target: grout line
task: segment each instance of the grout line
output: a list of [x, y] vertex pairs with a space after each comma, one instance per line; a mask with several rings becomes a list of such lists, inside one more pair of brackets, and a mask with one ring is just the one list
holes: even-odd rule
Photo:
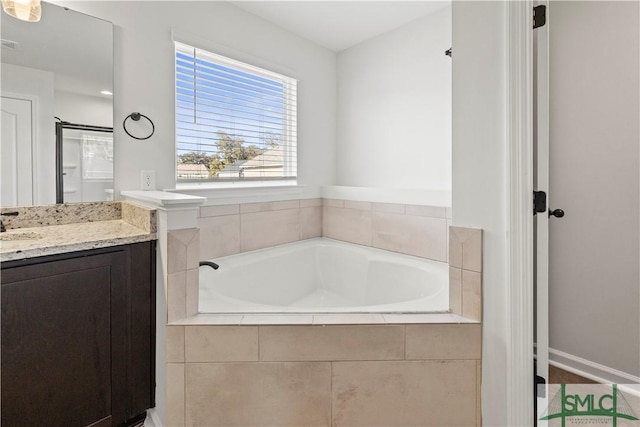
[[186, 397], [187, 389], [186, 370], [186, 362], [182, 364], [183, 370], [182, 368], [183, 374], [183, 392], [182, 401], [183, 421], [183, 425], [186, 426]]
[[330, 398], [329, 402], [330, 412], [330, 421], [332, 427], [334, 425], [333, 414], [333, 367], [334, 361], [330, 361]]
[[186, 338], [187, 330], [186, 326], [181, 326], [183, 330], [183, 341], [182, 339], [183, 343], [183, 359], [182, 363], [186, 363], [187, 362], [186, 349]]
[[405, 323], [403, 326], [403, 347], [404, 358], [403, 360], [407, 361], [407, 331], [406, 333], [407, 326]]
[[258, 325], [256, 329], [257, 329], [257, 347], [258, 352], [257, 357], [257, 361], [262, 361], [261, 348], [261, 341], [260, 339], [262, 326]]
[[238, 253], [243, 253], [242, 240], [242, 217], [241, 208], [239, 208], [238, 219]]

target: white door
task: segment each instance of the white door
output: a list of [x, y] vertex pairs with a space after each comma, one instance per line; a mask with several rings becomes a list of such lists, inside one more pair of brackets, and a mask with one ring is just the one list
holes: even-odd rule
[[33, 205], [33, 155], [32, 114], [32, 102], [29, 100], [13, 98], [3, 96], [0, 103], [1, 113], [1, 145], [0, 149], [1, 167], [1, 187], [0, 202], [2, 207]]
[[[549, 246], [549, 220], [548, 209], [550, 200], [549, 187], [549, 85], [548, 81], [549, 65], [548, 47], [549, 37], [549, 22], [548, 5], [546, 0], [536, 1], [536, 6], [546, 6], [546, 25], [534, 29], [534, 160], [534, 190], [544, 192], [546, 196], [546, 208], [544, 212], [537, 213], [534, 223], [536, 234], [536, 256], [535, 260], [536, 272], [535, 280], [536, 320], [535, 347], [537, 375], [549, 383], [548, 367], [549, 353], [548, 277], [549, 273], [548, 265], [549, 261], [548, 250]], [[537, 418], [539, 420], [546, 408], [546, 389], [538, 385]]]

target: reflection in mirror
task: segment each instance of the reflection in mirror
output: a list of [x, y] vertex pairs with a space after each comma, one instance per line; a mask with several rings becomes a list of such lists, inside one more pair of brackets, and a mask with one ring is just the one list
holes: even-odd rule
[[22, 22], [1, 12], [0, 34], [2, 38], [1, 65], [0, 105], [2, 112], [0, 158], [1, 176], [0, 203], [1, 207], [50, 204], [54, 203], [109, 200], [112, 194], [113, 182], [113, 149], [112, 66], [113, 48], [111, 23], [61, 7], [42, 2], [42, 19], [37, 23]]

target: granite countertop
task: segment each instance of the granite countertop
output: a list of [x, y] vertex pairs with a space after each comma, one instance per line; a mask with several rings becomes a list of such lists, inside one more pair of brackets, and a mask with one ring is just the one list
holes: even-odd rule
[[0, 261], [20, 260], [35, 257], [142, 242], [156, 239], [156, 211], [130, 202], [99, 202], [97, 203], [86, 203], [13, 208], [3, 208], [2, 213], [19, 212], [16, 216], [2, 216], [3, 222], [7, 228], [6, 232], [0, 233]]

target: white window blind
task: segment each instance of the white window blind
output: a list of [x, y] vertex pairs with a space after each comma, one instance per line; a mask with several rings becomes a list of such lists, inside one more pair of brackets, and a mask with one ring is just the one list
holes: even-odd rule
[[291, 78], [176, 42], [175, 47], [176, 82], [176, 130], [177, 178], [178, 182], [207, 181], [246, 181], [289, 180], [296, 179], [297, 172], [296, 125], [296, 80]]

